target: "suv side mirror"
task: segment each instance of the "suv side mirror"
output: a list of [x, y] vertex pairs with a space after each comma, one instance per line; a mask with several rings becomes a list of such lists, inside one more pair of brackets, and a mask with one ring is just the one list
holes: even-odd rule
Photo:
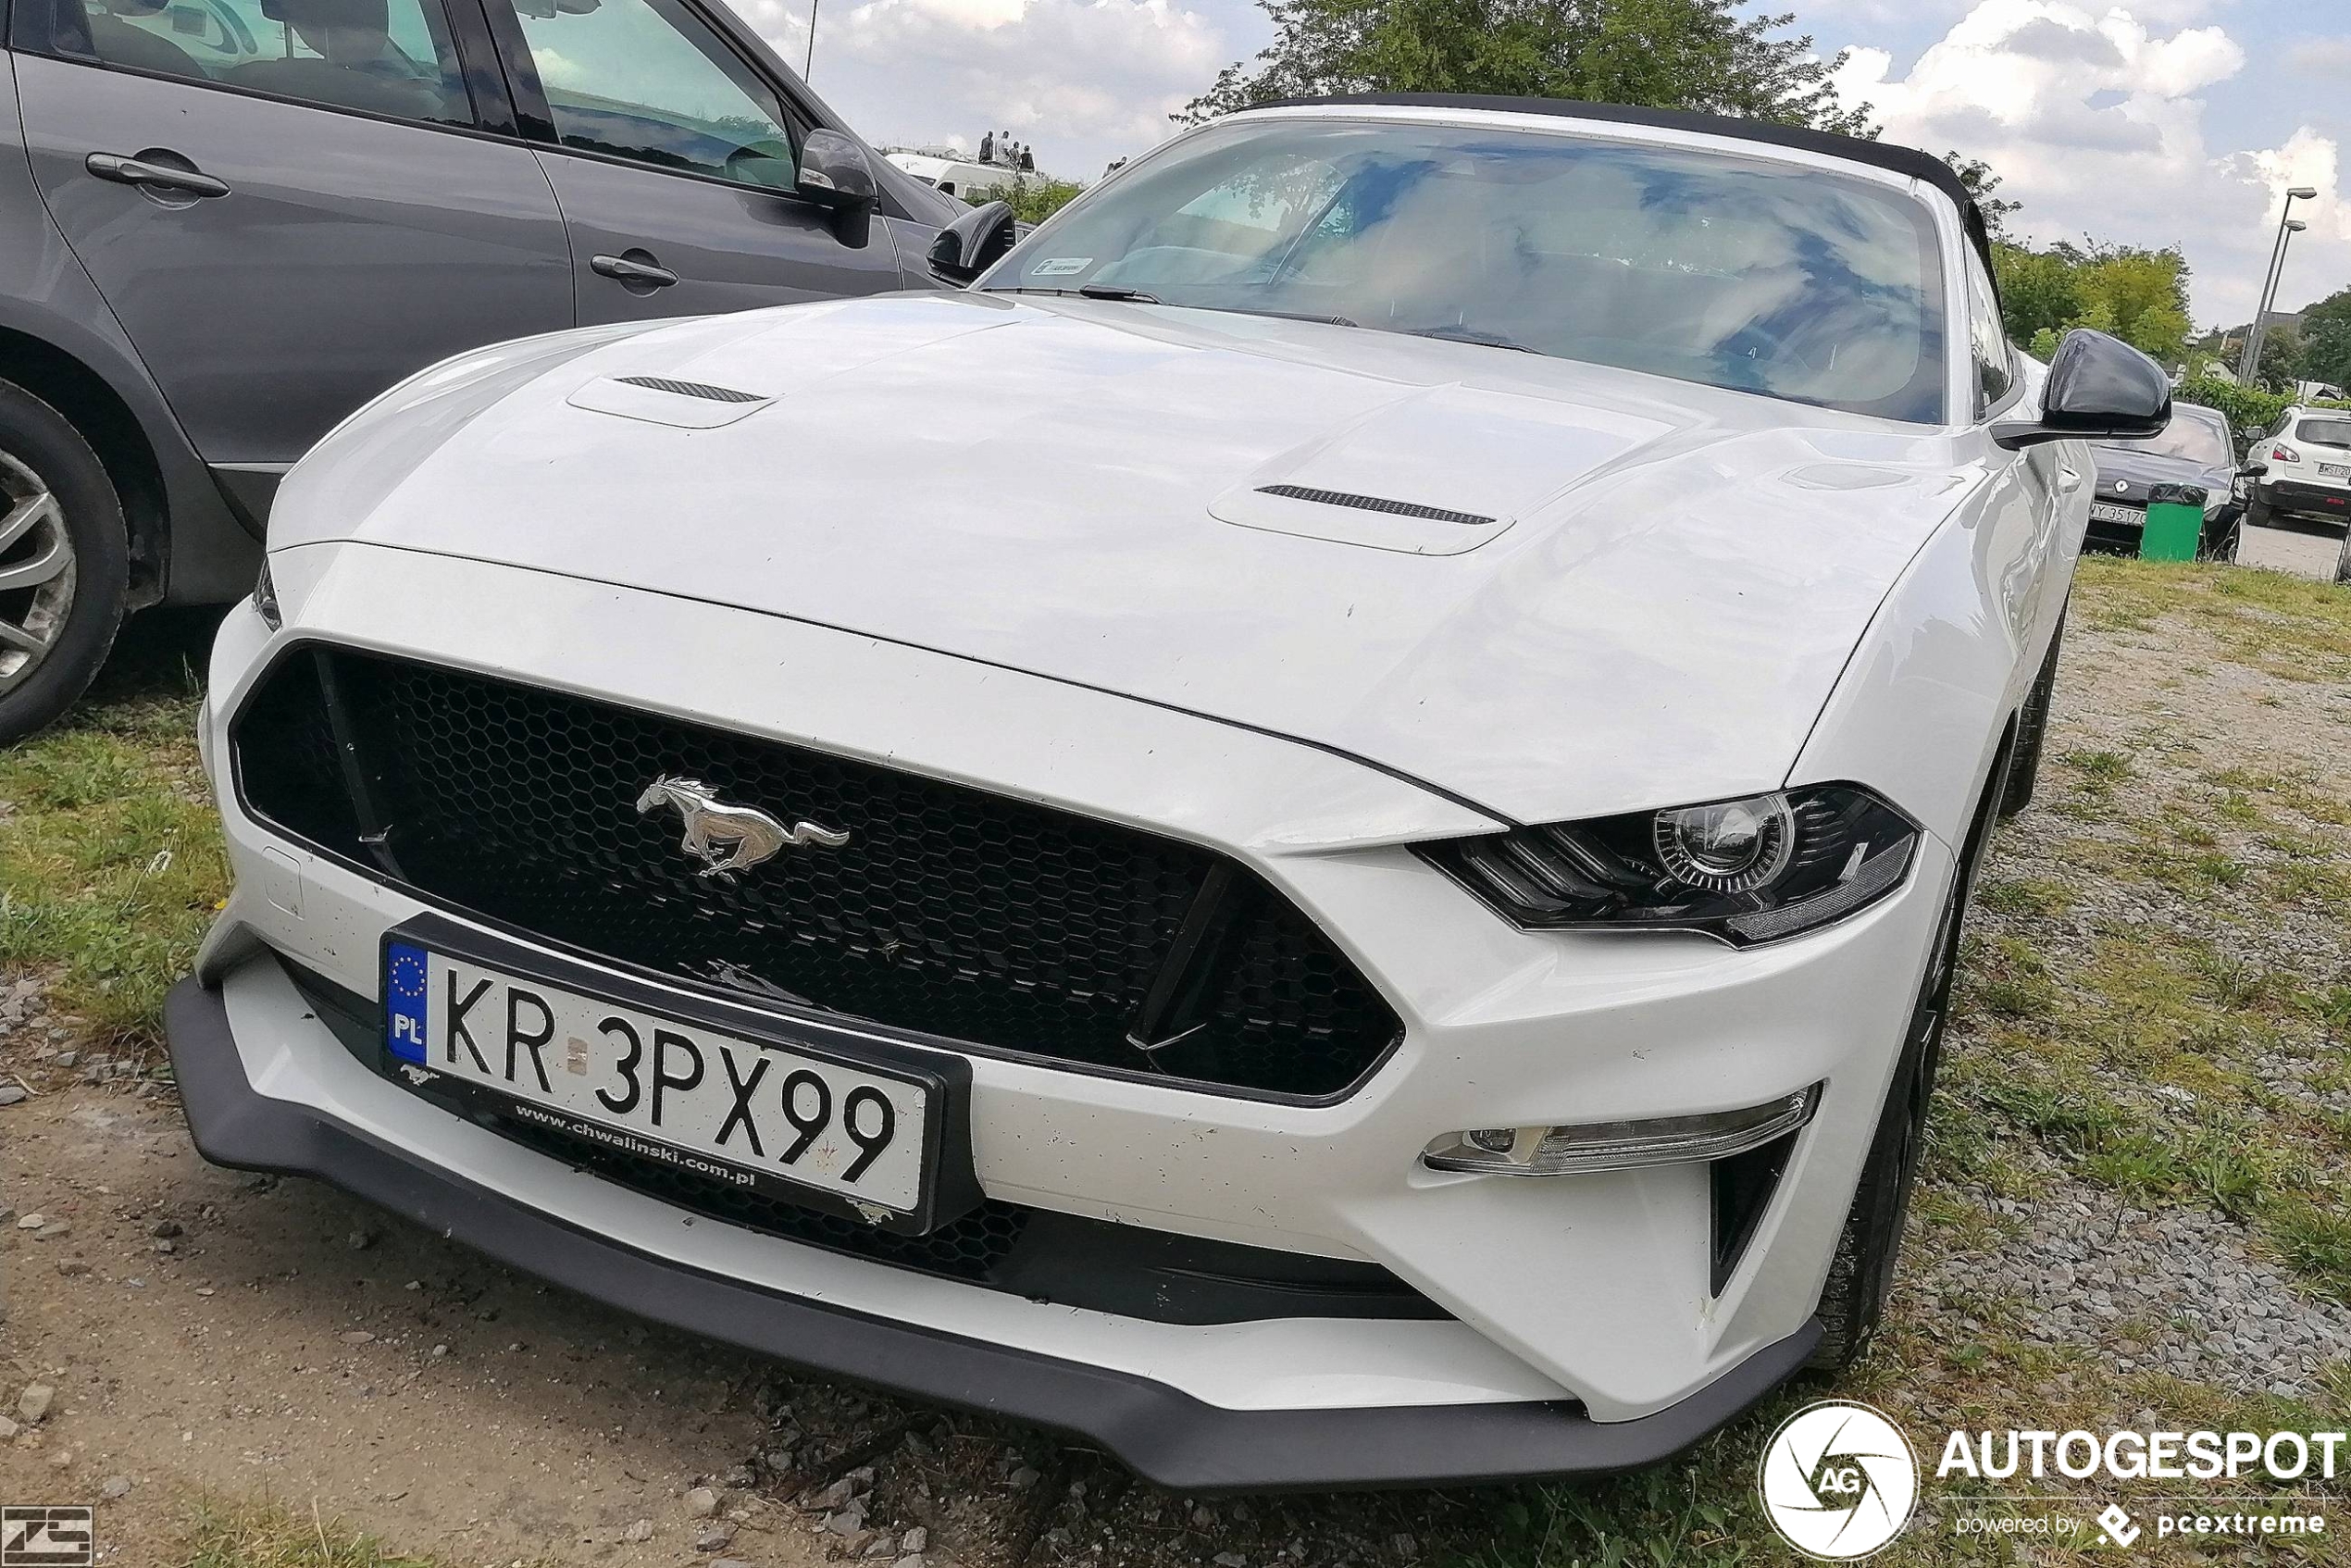
[[998, 199], [971, 209], [938, 232], [927, 255], [931, 270], [946, 282], [960, 287], [967, 284], [1011, 250], [1016, 236], [1014, 214], [1009, 205]]
[[2009, 451], [2061, 440], [2126, 441], [2152, 438], [2166, 429], [2171, 416], [2171, 390], [2167, 373], [2151, 358], [2110, 335], [2084, 328], [2071, 331], [2054, 355], [2044, 389], [2040, 419], [1996, 424], [1990, 432], [1996, 443]]
[[871, 218], [877, 193], [877, 180], [864, 151], [852, 138], [827, 128], [809, 131], [802, 148], [795, 189], [802, 197], [832, 209], [835, 236], [850, 248], [862, 248], [868, 243]]

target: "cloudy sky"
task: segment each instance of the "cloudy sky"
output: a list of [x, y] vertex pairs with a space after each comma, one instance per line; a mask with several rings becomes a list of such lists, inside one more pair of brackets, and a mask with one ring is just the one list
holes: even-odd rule
[[[1987, 158], [2025, 206], [2015, 226], [2036, 242], [2088, 233], [2121, 243], [2182, 245], [2192, 266], [2195, 315], [2208, 326], [2248, 317], [2287, 185], [2314, 185], [2323, 193], [2295, 212], [2312, 224], [2291, 251], [2281, 304], [2294, 309], [2351, 282], [2351, 205], [2337, 149], [2351, 140], [2351, 3], [2320, 0], [1761, 0], [1757, 9], [1793, 9], [1824, 51], [1850, 50], [1840, 81], [1848, 98], [1871, 102], [1889, 138]], [[1006, 127], [1036, 147], [1040, 168], [1083, 180], [1168, 134], [1167, 114], [1207, 85], [1224, 64], [1262, 48], [1270, 31], [1252, 0], [822, 0], [812, 83], [874, 142], [976, 145], [981, 131]], [[795, 65], [806, 45], [809, 0], [733, 0]]]

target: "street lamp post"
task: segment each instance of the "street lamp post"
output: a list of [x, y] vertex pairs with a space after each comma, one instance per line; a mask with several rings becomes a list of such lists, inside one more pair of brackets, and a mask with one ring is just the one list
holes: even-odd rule
[[2280, 228], [2257, 311], [2250, 326], [2239, 370], [2239, 380], [2250, 384], [2256, 381], [2259, 352], [2266, 329], [2266, 317], [2274, 302], [2274, 293], [2282, 278], [2283, 263], [2289, 234], [2307, 227], [2289, 218], [2291, 206], [2295, 200], [2314, 200], [2318, 193], [2314, 187], [2290, 187], [2285, 193]]
[[813, 53], [819, 0], [810, 0], [811, 6], [808, 36], [802, 73], [803, 81], [808, 81], [813, 72]]

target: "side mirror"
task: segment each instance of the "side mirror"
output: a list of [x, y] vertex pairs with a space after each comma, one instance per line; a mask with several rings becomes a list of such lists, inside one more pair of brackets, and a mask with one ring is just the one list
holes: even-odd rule
[[862, 248], [867, 243], [877, 189], [873, 171], [863, 149], [852, 138], [827, 128], [809, 131], [802, 148], [795, 189], [802, 197], [832, 209], [835, 236], [850, 248]]
[[1015, 218], [1009, 205], [998, 199], [971, 209], [942, 229], [934, 240], [927, 257], [931, 270], [943, 280], [959, 288], [970, 282], [1011, 250], [1015, 239]]
[[2040, 419], [1996, 424], [1990, 434], [1996, 444], [2009, 451], [2061, 440], [2126, 441], [2152, 438], [2166, 429], [2171, 416], [2171, 390], [2167, 373], [2151, 358], [2110, 335], [2084, 328], [2071, 331], [2054, 355], [2044, 389]]

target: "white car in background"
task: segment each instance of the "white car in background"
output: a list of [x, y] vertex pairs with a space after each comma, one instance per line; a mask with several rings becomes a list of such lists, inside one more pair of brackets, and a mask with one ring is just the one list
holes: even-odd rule
[[2328, 522], [2351, 529], [2351, 411], [2295, 406], [2284, 411], [2270, 430], [2253, 443], [2247, 454], [2248, 500], [2246, 520], [2255, 527], [2265, 527], [2280, 516]]
[[[1157, 147], [1003, 254], [1009, 214], [976, 208], [933, 254], [968, 290], [554, 335], [450, 360], [346, 421], [286, 479], [255, 602], [222, 628], [202, 728], [239, 883], [168, 1016], [179, 1084], [199, 1147], [221, 1163], [317, 1176], [568, 1288], [763, 1353], [1078, 1434], [1176, 1489], [1452, 1481], [1624, 1468], [1685, 1448], [1807, 1364], [1841, 1366], [1865, 1348], [1889, 1295], [1973, 864], [1995, 815], [2029, 796], [2092, 469], [2084, 440], [2158, 433], [2170, 414], [2163, 373], [2115, 340], [2080, 331], [2031, 377], [2002, 337], [1981, 217], [1943, 161], [1908, 149], [1742, 122], [1554, 103], [1374, 98], [1236, 115]], [[973, 438], [976, 407], [1020, 444]]]

